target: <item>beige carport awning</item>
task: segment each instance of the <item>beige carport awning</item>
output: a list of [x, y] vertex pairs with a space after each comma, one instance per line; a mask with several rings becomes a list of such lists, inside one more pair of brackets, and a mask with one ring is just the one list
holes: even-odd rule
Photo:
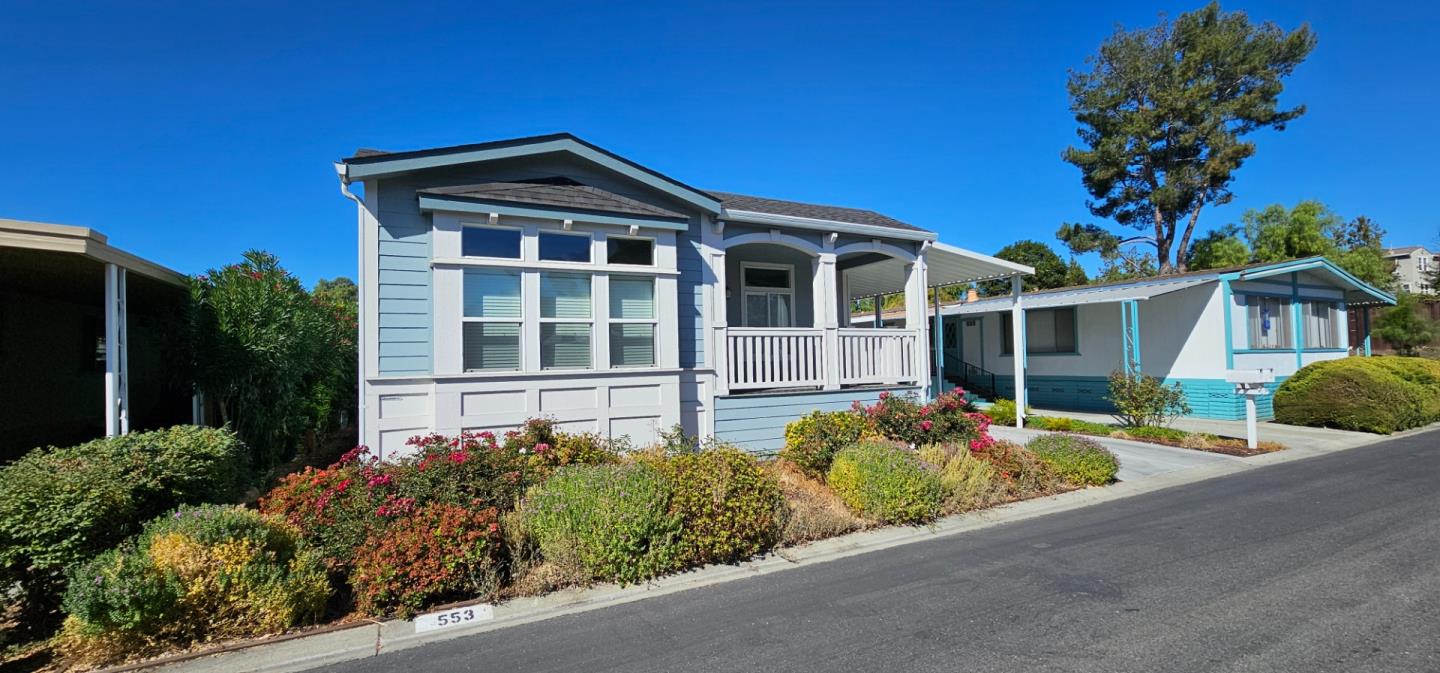
[[[929, 288], [1003, 278], [1018, 274], [1033, 274], [1034, 268], [942, 243], [931, 243], [925, 254], [927, 266], [927, 283]], [[847, 270], [848, 299], [904, 292], [906, 263], [893, 257], [856, 267]]]
[[[1085, 286], [1035, 292], [1023, 295], [1023, 305], [1026, 310], [1101, 303], [1110, 303], [1135, 300], [1143, 300], [1195, 286], [1216, 281], [1214, 276], [1201, 277], [1159, 278], [1131, 284], [1103, 286]], [[973, 302], [943, 306], [941, 310], [943, 315], [964, 315], [1009, 310], [1013, 304], [1013, 296], [1003, 296]]]

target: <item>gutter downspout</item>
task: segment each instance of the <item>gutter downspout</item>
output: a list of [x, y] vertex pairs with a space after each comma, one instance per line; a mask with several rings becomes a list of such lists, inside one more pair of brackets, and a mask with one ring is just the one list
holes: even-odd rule
[[357, 246], [358, 250], [357, 279], [357, 400], [358, 406], [356, 419], [357, 435], [357, 444], [365, 445], [366, 439], [367, 400], [365, 375], [366, 349], [365, 327], [366, 317], [364, 310], [366, 290], [365, 266], [365, 212], [368, 208], [364, 201], [349, 189], [348, 167], [343, 163], [337, 162], [334, 166], [342, 195], [356, 204], [360, 211], [357, 217]]

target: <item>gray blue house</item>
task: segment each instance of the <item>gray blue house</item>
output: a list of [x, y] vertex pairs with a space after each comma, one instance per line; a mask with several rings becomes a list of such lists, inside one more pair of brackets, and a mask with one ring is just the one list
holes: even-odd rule
[[[926, 292], [929, 287], [1001, 278], [1017, 279], [1031, 268], [939, 243], [934, 233], [869, 210], [817, 205], [698, 189], [568, 134], [557, 134], [477, 144], [402, 152], [359, 151], [335, 165], [345, 194], [357, 203], [361, 309], [362, 439], [385, 456], [403, 452], [406, 438], [424, 432], [513, 428], [528, 417], [553, 416], [564, 428], [648, 441], [673, 424], [760, 451], [780, 448], [785, 424], [812, 409], [839, 409], [876, 399], [882, 391], [929, 395], [935, 383], [929, 353], [942, 334], [927, 324]], [[850, 323], [852, 299], [903, 292], [906, 318], [889, 329]]]

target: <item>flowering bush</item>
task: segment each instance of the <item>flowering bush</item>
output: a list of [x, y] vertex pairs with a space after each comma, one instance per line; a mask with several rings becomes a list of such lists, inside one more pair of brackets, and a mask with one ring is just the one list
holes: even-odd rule
[[826, 473], [836, 452], [843, 448], [860, 440], [870, 427], [869, 419], [863, 414], [842, 411], [836, 412], [814, 411], [786, 425], [785, 431], [785, 446], [780, 456], [792, 462], [810, 475], [820, 477]]
[[383, 466], [362, 446], [347, 453], [326, 469], [306, 468], [302, 471], [289, 475], [259, 501], [260, 510], [264, 513], [280, 517], [296, 528], [319, 554], [328, 568], [341, 575], [348, 573], [356, 550], [372, 535], [388, 523], [385, 508], [393, 507], [397, 499], [394, 466]]
[[367, 614], [382, 615], [392, 610], [408, 617], [425, 605], [449, 598], [486, 595], [498, 588], [502, 546], [497, 510], [492, 507], [477, 511], [454, 505], [437, 503], [426, 506], [404, 515], [374, 535], [359, 549], [351, 578], [358, 608]]
[[882, 391], [877, 402], [869, 407], [856, 402], [852, 410], [864, 415], [879, 436], [913, 446], [941, 442], [975, 442], [983, 444], [991, 440], [980, 424], [988, 428], [989, 418], [975, 412], [972, 406], [965, 400], [963, 391], [954, 390], [940, 395], [932, 402], [923, 405], [915, 395], [898, 396]]
[[102, 661], [137, 654], [161, 644], [180, 644], [222, 637], [240, 637], [274, 633], [319, 618], [330, 591], [319, 557], [302, 545], [297, 531], [282, 522], [239, 507], [206, 506], [193, 508], [182, 507], [147, 524], [139, 536], [71, 571], [71, 581], [63, 603], [68, 616], [60, 641], [75, 644], [75, 650]]
[[939, 513], [945, 492], [936, 469], [921, 462], [914, 452], [902, 446], [883, 442], [863, 442], [840, 451], [836, 456], [827, 477], [827, 482], [835, 492], [851, 509], [868, 518], [887, 523], [921, 523], [932, 519]]
[[471, 433], [466, 432], [454, 437], [435, 434], [411, 438], [407, 442], [415, 451], [394, 466], [387, 466], [386, 473], [395, 477], [394, 498], [380, 506], [385, 509], [378, 514], [400, 515], [416, 504], [443, 503], [479, 509], [490, 507], [506, 510], [512, 509], [526, 488], [530, 453], [534, 448], [501, 446], [491, 432]]
[[784, 504], [777, 482], [762, 470], [754, 457], [740, 449], [722, 446], [673, 456], [658, 461], [658, 467], [670, 482], [672, 489], [671, 510], [680, 516], [684, 525], [680, 540], [685, 560], [690, 564], [737, 561], [762, 552], [775, 544], [780, 531]]
[[505, 433], [503, 446], [508, 451], [525, 455], [532, 482], [541, 480], [563, 466], [574, 464], [608, 464], [617, 462], [622, 451], [615, 441], [607, 439], [595, 433], [568, 433], [556, 431], [554, 419], [539, 418], [528, 420], [520, 430]]
[[683, 517], [671, 509], [672, 490], [665, 476], [644, 462], [618, 465], [573, 465], [562, 468], [528, 494], [521, 508], [523, 524], [547, 560], [581, 567], [591, 578], [631, 583], [642, 581], [678, 567], [683, 557], [680, 541]]
[[1000, 484], [1002, 499], [1021, 499], [1051, 494], [1065, 489], [1063, 481], [1048, 464], [1021, 445], [1006, 441], [994, 441], [982, 449], [972, 449], [973, 455], [990, 463], [994, 468]]
[[1054, 470], [1065, 482], [1078, 486], [1104, 485], [1114, 480], [1120, 466], [1119, 459], [1111, 452], [1093, 440], [1079, 435], [1058, 433], [1043, 435], [1031, 440], [1026, 447]]

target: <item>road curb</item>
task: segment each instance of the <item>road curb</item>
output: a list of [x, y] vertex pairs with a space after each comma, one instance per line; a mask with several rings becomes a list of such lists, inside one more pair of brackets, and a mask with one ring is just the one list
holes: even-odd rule
[[1264, 467], [1362, 447], [1401, 435], [1397, 434], [1367, 443], [1341, 447], [1298, 448], [1232, 461], [1222, 461], [1125, 482], [1008, 504], [990, 509], [947, 517], [925, 527], [888, 527], [859, 532], [783, 550], [737, 565], [711, 566], [663, 577], [639, 586], [602, 585], [558, 591], [538, 597], [510, 600], [494, 606], [493, 620], [444, 630], [416, 633], [414, 621], [396, 620], [367, 623], [321, 633], [292, 635], [279, 642], [237, 643], [224, 652], [201, 652], [127, 666], [113, 671], [140, 669], [173, 673], [289, 673], [476, 634], [808, 566], [905, 545], [925, 542], [1199, 482]]

